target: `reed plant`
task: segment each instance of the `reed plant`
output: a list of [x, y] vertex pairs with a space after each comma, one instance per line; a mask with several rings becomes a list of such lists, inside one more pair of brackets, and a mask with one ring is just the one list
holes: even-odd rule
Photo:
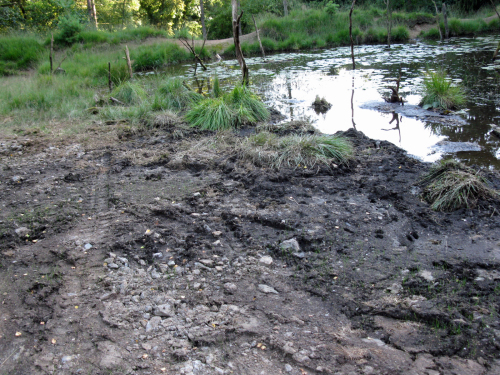
[[428, 72], [425, 77], [423, 83], [423, 97], [420, 103], [425, 109], [433, 108], [437, 108], [445, 110], [450, 110], [458, 108], [465, 104], [466, 98], [464, 90], [461, 86], [452, 83], [443, 70], [439, 70], [435, 72]]

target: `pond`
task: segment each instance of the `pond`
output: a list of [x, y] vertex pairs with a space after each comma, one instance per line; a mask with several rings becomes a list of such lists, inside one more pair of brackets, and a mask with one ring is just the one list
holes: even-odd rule
[[[500, 76], [491, 58], [498, 44], [498, 38], [488, 36], [470, 39], [456, 38], [444, 43], [431, 43], [419, 41], [413, 44], [395, 45], [389, 49], [385, 46], [359, 46], [355, 48], [356, 70], [352, 70], [350, 51], [348, 47], [303, 53], [288, 53], [271, 55], [263, 59], [259, 57], [247, 58], [252, 86], [269, 105], [286, 117], [284, 121], [308, 119], [322, 132], [330, 134], [353, 127], [374, 139], [390, 141], [421, 160], [430, 162], [445, 158], [454, 157], [467, 163], [493, 169], [500, 169], [500, 139], [491, 133], [492, 124], [500, 124]], [[453, 81], [466, 86], [468, 100], [465, 108], [456, 115], [437, 118], [433, 112], [421, 110], [416, 107], [421, 98], [421, 86], [426, 70], [445, 69]], [[190, 80], [193, 86], [202, 85], [217, 74], [223, 85], [233, 85], [240, 78], [240, 70], [236, 60], [225, 60], [218, 63], [211, 63], [207, 72], [198, 69], [197, 82], [193, 79], [193, 65], [183, 65], [181, 74]], [[385, 103], [382, 96], [390, 96], [388, 87], [393, 85], [401, 68], [401, 94], [407, 102], [404, 107]], [[333, 105], [326, 114], [316, 113], [311, 105], [316, 96], [323, 97]]]

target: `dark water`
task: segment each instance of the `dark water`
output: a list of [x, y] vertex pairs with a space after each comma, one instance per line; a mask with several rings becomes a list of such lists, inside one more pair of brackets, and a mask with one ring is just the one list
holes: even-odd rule
[[[353, 72], [349, 48], [339, 48], [306, 53], [292, 53], [272, 55], [264, 60], [259, 57], [247, 59], [252, 86], [268, 104], [281, 112], [288, 120], [309, 119], [323, 133], [334, 133], [354, 126], [371, 138], [390, 141], [406, 150], [411, 154], [425, 161], [434, 161], [451, 156], [470, 164], [475, 164], [494, 169], [500, 169], [500, 139], [491, 133], [491, 124], [500, 125], [500, 72], [490, 61], [498, 43], [498, 37], [483, 37], [473, 39], [455, 39], [443, 44], [419, 42], [415, 44], [395, 45], [390, 50], [383, 46], [360, 46], [355, 49], [357, 69]], [[459, 114], [463, 121], [448, 121], [445, 125], [417, 117], [395, 116], [372, 109], [367, 103], [383, 104], [382, 95], [390, 95], [387, 88], [398, 75], [400, 65], [402, 70], [402, 87], [400, 92], [409, 104], [418, 104], [421, 98], [421, 85], [426, 71], [441, 68], [446, 70], [452, 80], [466, 87], [468, 99], [466, 106]], [[232, 86], [239, 79], [240, 73], [236, 59], [209, 64], [208, 72], [198, 71], [198, 82], [192, 79], [193, 67], [185, 64], [181, 73], [191, 80], [192, 85], [205, 85], [216, 73], [224, 85]], [[317, 114], [310, 105], [318, 94], [334, 105], [326, 114]], [[475, 151], [460, 151], [464, 147]], [[448, 147], [435, 146], [440, 142]]]

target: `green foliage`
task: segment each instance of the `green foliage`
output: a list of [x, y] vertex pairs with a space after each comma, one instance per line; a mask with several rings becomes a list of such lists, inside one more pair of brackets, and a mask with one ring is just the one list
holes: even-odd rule
[[433, 166], [427, 175], [421, 180], [421, 184], [427, 185], [423, 195], [426, 200], [430, 203], [433, 210], [440, 211], [453, 211], [462, 208], [473, 208], [477, 203], [480, 198], [485, 199], [490, 197], [499, 198], [498, 194], [487, 187], [487, 180], [474, 170], [454, 160], [447, 160]]
[[134, 60], [133, 67], [135, 71], [141, 71], [161, 68], [165, 65], [178, 63], [190, 59], [191, 57], [190, 53], [176, 44], [170, 43], [165, 43], [161, 44], [155, 44], [139, 48], [138, 50], [132, 52], [132, 59]]
[[465, 104], [466, 99], [464, 91], [462, 87], [457, 85], [453, 85], [444, 71], [440, 70], [436, 72], [428, 72], [424, 79], [423, 98], [420, 104], [425, 108], [438, 108], [446, 110], [455, 109]]
[[253, 124], [268, 119], [270, 115], [267, 109], [258, 97], [245, 86], [236, 86], [233, 90], [221, 96], [204, 99], [190, 109], [186, 115], [186, 119], [191, 126], [207, 130], [223, 130], [233, 128], [245, 124]]
[[133, 83], [128, 81], [115, 88], [111, 94], [113, 97], [128, 105], [140, 104], [144, 101], [146, 97], [146, 93], [144, 89], [137, 83]]
[[181, 78], [171, 78], [173, 77], [165, 79], [159, 86], [158, 93], [159, 98], [161, 101], [162, 105], [154, 109], [171, 110], [177, 110], [175, 111], [183, 110], [192, 106], [203, 98], [202, 95], [190, 90], [186, 89], [183, 85]]
[[340, 6], [335, 2], [330, 0], [330, 1], [327, 2], [324, 9], [326, 13], [327, 13], [333, 16], [334, 15], [336, 14]]
[[59, 45], [66, 46], [70, 45], [78, 41], [78, 34], [84, 30], [84, 26], [81, 22], [80, 18], [74, 14], [67, 14], [59, 19], [58, 28], [58, 32], [54, 36], [54, 43]]
[[26, 36], [6, 36], [0, 38], [0, 75], [4, 75], [15, 74], [17, 69], [26, 69], [31, 67], [40, 60], [43, 50], [41, 43], [34, 37]]

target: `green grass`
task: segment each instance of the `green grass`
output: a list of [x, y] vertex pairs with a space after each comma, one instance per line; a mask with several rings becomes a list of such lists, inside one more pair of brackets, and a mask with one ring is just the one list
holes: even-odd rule
[[466, 98], [463, 88], [457, 85], [453, 85], [445, 72], [441, 70], [434, 72], [428, 72], [425, 77], [423, 84], [423, 97], [420, 105], [427, 109], [432, 108], [439, 108], [445, 110], [449, 110], [459, 108], [465, 104]]
[[[500, 23], [498, 19], [494, 19], [488, 23], [481, 19], [463, 20], [455, 18], [451, 18], [448, 22], [450, 34], [450, 37], [454, 37], [473, 36], [482, 34], [490, 32], [494, 32], [498, 31]], [[422, 38], [438, 40], [440, 36], [437, 28], [433, 28], [428, 31], [421, 34]], [[440, 27], [444, 34], [444, 24], [441, 20]]]
[[[147, 46], [140, 47], [131, 53], [131, 59], [134, 61], [133, 66], [134, 71], [141, 71], [158, 69], [166, 65], [179, 63], [185, 61], [193, 60], [192, 54], [182, 47], [173, 43], [166, 42], [159, 44], [154, 44]], [[211, 55], [205, 47], [202, 51], [200, 47], [196, 47], [195, 50], [200, 57], [200, 58], [205, 59]]]
[[146, 98], [146, 92], [143, 87], [139, 84], [134, 82], [129, 82], [127, 81], [115, 88], [111, 94], [111, 96], [115, 98], [128, 105], [134, 105], [141, 104]]
[[30, 36], [4, 36], [0, 38], [0, 75], [9, 75], [16, 74], [18, 70], [24, 70], [33, 67], [42, 57], [44, 49], [41, 43], [37, 38]]
[[268, 119], [270, 115], [268, 110], [257, 95], [253, 93], [245, 86], [236, 86], [233, 90], [225, 94], [213, 95], [214, 97], [206, 98], [193, 106], [187, 113], [185, 117], [187, 122], [194, 127], [198, 127], [202, 129], [216, 131], [234, 128], [244, 124], [253, 124]]
[[247, 142], [243, 144], [241, 152], [242, 157], [250, 159], [257, 164], [263, 166], [269, 166], [278, 169], [285, 167], [300, 168], [311, 168], [319, 164], [329, 166], [333, 163], [340, 164], [347, 164], [353, 154], [353, 148], [348, 140], [340, 136], [316, 134], [295, 134], [279, 137], [275, 134], [265, 132], [261, 132], [248, 138]]
[[437, 164], [431, 168], [428, 174], [423, 177], [421, 183], [427, 185], [423, 195], [424, 199], [430, 203], [433, 210], [440, 211], [453, 211], [462, 208], [475, 208], [479, 199], [495, 198], [499, 198], [498, 193], [487, 187], [487, 180], [474, 170], [454, 160], [449, 160]]
[[[345, 46], [350, 44], [349, 29], [349, 17], [347, 11], [339, 11], [334, 14], [330, 14], [321, 9], [307, 9], [305, 10], [293, 10], [288, 17], [278, 17], [270, 15], [263, 18], [259, 26], [261, 30], [263, 44], [266, 51], [292, 51], [326, 47]], [[385, 22], [385, 17], [380, 17], [378, 12], [374, 12], [374, 8], [368, 9], [356, 9], [353, 15], [353, 35], [355, 43], [387, 43], [387, 34]], [[398, 43], [409, 41], [409, 32], [406, 25], [417, 21], [402, 20], [395, 20], [393, 32], [394, 36], [393, 41]], [[260, 49], [257, 43], [242, 43], [243, 54], [260, 54]], [[234, 54], [234, 47], [230, 46], [224, 53]]]
[[159, 86], [156, 98], [161, 105], [153, 108], [156, 109], [179, 111], [187, 109], [200, 101], [203, 97], [202, 95], [195, 92], [184, 87], [181, 78], [176, 78], [170, 77], [161, 82]]

